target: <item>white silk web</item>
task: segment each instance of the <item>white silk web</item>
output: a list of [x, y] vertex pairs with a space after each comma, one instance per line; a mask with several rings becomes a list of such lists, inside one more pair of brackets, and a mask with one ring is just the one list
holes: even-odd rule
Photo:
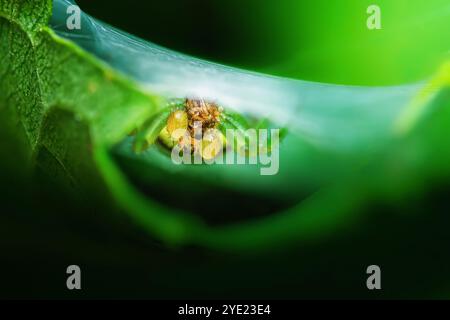
[[168, 98], [199, 97], [217, 102], [225, 107], [239, 112], [267, 118], [314, 143], [342, 150], [355, 150], [364, 146], [381, 143], [390, 136], [393, 124], [400, 112], [420, 89], [422, 84], [385, 87], [363, 87], [326, 84], [276, 77], [229, 67], [197, 59], [153, 44], [118, 30], [82, 12], [82, 30], [68, 30], [66, 26], [67, 7], [74, 2], [67, 0], [54, 0], [54, 10], [51, 26], [61, 36], [73, 41], [119, 71], [135, 80], [151, 93], [162, 95]]

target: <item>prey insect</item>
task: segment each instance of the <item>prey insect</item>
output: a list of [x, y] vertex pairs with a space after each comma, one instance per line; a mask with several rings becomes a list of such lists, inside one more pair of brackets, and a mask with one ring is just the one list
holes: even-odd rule
[[[144, 151], [159, 140], [165, 146], [170, 150], [176, 146], [183, 148], [187, 148], [194, 153], [200, 154], [203, 159], [208, 160], [213, 159], [226, 148], [226, 131], [230, 129], [239, 133], [235, 139], [245, 140], [247, 131], [250, 127], [249, 122], [243, 117], [237, 114], [225, 111], [224, 108], [213, 102], [209, 102], [202, 99], [190, 99], [188, 98], [175, 100], [145, 123], [143, 127], [136, 135], [134, 146], [134, 150], [139, 153]], [[261, 120], [252, 127], [256, 129], [268, 126], [268, 120]], [[233, 148], [238, 145], [243, 145], [238, 143], [232, 143]]]

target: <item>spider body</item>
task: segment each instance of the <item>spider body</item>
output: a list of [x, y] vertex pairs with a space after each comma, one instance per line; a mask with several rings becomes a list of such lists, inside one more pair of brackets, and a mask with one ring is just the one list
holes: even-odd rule
[[207, 130], [216, 128], [220, 122], [220, 117], [222, 110], [218, 105], [214, 103], [208, 102], [202, 99], [186, 99], [185, 104], [185, 109], [187, 113], [189, 125], [189, 129], [191, 133], [191, 136], [194, 136], [194, 131], [197, 125], [199, 125], [195, 123], [200, 123], [202, 127], [203, 134]]

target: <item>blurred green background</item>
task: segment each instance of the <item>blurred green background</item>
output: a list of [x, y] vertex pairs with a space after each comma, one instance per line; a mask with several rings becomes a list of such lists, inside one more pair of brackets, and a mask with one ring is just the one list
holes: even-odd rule
[[[0, 226], [1, 273], [0, 298], [11, 298], [309, 298], [421, 298], [448, 297], [450, 260], [446, 249], [450, 243], [448, 205], [448, 184], [440, 183], [409, 201], [374, 201], [361, 218], [355, 223], [312, 242], [305, 242], [261, 252], [226, 253], [195, 247], [170, 248], [152, 239], [121, 216], [115, 216], [101, 198], [80, 201], [38, 169], [29, 181], [26, 154], [15, 142], [14, 130], [0, 120], [3, 150], [0, 169], [2, 212]], [[440, 0], [420, 1], [376, 1], [382, 9], [382, 30], [370, 31], [366, 28], [366, 7], [374, 1], [292, 1], [263, 2], [259, 1], [142, 1], [130, 0], [123, 2], [79, 0], [79, 6], [88, 13], [119, 28], [166, 47], [210, 60], [276, 75], [330, 83], [365, 85], [401, 84], [418, 81], [430, 76], [447, 55], [450, 42], [448, 1]], [[65, 268], [70, 264], [81, 265], [83, 291], [70, 293], [65, 286]], [[382, 291], [369, 291], [366, 287], [366, 267], [372, 263], [382, 267]]]
[[[447, 0], [377, 0], [308, 1], [288, 0], [261, 3], [257, 0], [240, 1], [236, 0], [224, 1], [190, 0], [147, 1], [129, 0], [126, 4], [104, 0], [93, 1], [81, 0], [79, 4], [85, 11], [93, 16], [140, 37], [175, 50], [219, 62], [287, 77], [331, 83], [374, 85], [401, 84], [420, 80], [430, 75], [448, 53], [450, 40], [448, 21], [450, 6]], [[368, 7], [374, 3], [381, 8], [382, 30], [369, 30], [366, 25]]]

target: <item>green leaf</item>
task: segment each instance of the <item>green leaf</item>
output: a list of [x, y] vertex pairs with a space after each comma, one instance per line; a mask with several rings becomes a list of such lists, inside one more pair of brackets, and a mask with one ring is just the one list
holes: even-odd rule
[[[134, 153], [126, 136], [136, 128], [148, 128], [152, 142], [161, 126], [151, 127], [152, 118], [166, 108], [166, 99], [147, 90], [72, 42], [57, 35], [47, 26], [51, 15], [51, 1], [0, 0], [0, 111], [12, 129], [8, 137], [21, 144], [20, 150], [28, 150], [30, 162], [89, 198], [102, 197], [130, 217], [148, 234], [169, 244], [192, 244], [219, 250], [250, 251], [315, 240], [335, 233], [356, 223], [370, 204], [379, 200], [388, 201], [394, 198], [406, 199], [428, 179], [434, 179], [449, 172], [450, 155], [441, 151], [446, 145], [439, 138], [448, 134], [448, 69], [444, 68], [438, 85], [432, 85], [433, 92], [407, 106], [396, 105], [397, 110], [404, 110], [398, 121], [402, 133], [396, 135], [390, 110], [381, 122], [368, 116], [361, 118], [358, 109], [332, 110], [337, 121], [324, 109], [301, 111], [294, 110], [291, 115], [318, 120], [309, 124], [327, 137], [344, 136], [341, 140], [352, 146], [351, 152], [339, 145], [334, 149], [321, 144], [322, 140], [291, 130], [281, 146], [281, 173], [265, 180], [258, 173], [259, 167], [175, 167], [159, 149], [153, 148], [141, 155]], [[257, 194], [258, 199], [281, 199], [284, 206], [267, 215], [231, 225], [209, 226], [199, 217], [180, 208], [173, 208], [146, 195], [143, 188], [164, 188], [164, 183], [170, 192], [182, 179], [185, 185], [203, 180], [206, 189], [234, 191], [245, 196]], [[372, 138], [381, 145], [372, 149], [371, 139], [361, 140], [344, 130], [354, 126], [357, 134], [360, 127], [375, 127]], [[313, 89], [330, 101], [340, 96], [331, 88], [319, 85]], [[305, 87], [303, 83], [282, 82], [285, 92], [294, 94]], [[345, 92], [351, 101], [354, 93], [363, 100], [373, 98], [372, 92], [361, 96], [361, 88], [351, 87]], [[239, 79], [246, 79], [248, 72], [218, 68], [220, 75], [237, 74]], [[183, 57], [173, 64], [195, 65], [203, 63], [196, 58]], [[275, 93], [280, 83], [269, 77], [260, 76]], [[234, 118], [236, 127], [243, 129], [247, 126], [239, 114]], [[204, 204], [203, 194], [194, 192], [196, 204]], [[253, 202], [256, 211], [268, 204]], [[365, 148], [354, 141], [368, 141]], [[220, 195], [214, 206], [222, 206]], [[161, 178], [155, 187], [155, 180], [159, 173]], [[171, 194], [176, 201], [178, 194]]]

